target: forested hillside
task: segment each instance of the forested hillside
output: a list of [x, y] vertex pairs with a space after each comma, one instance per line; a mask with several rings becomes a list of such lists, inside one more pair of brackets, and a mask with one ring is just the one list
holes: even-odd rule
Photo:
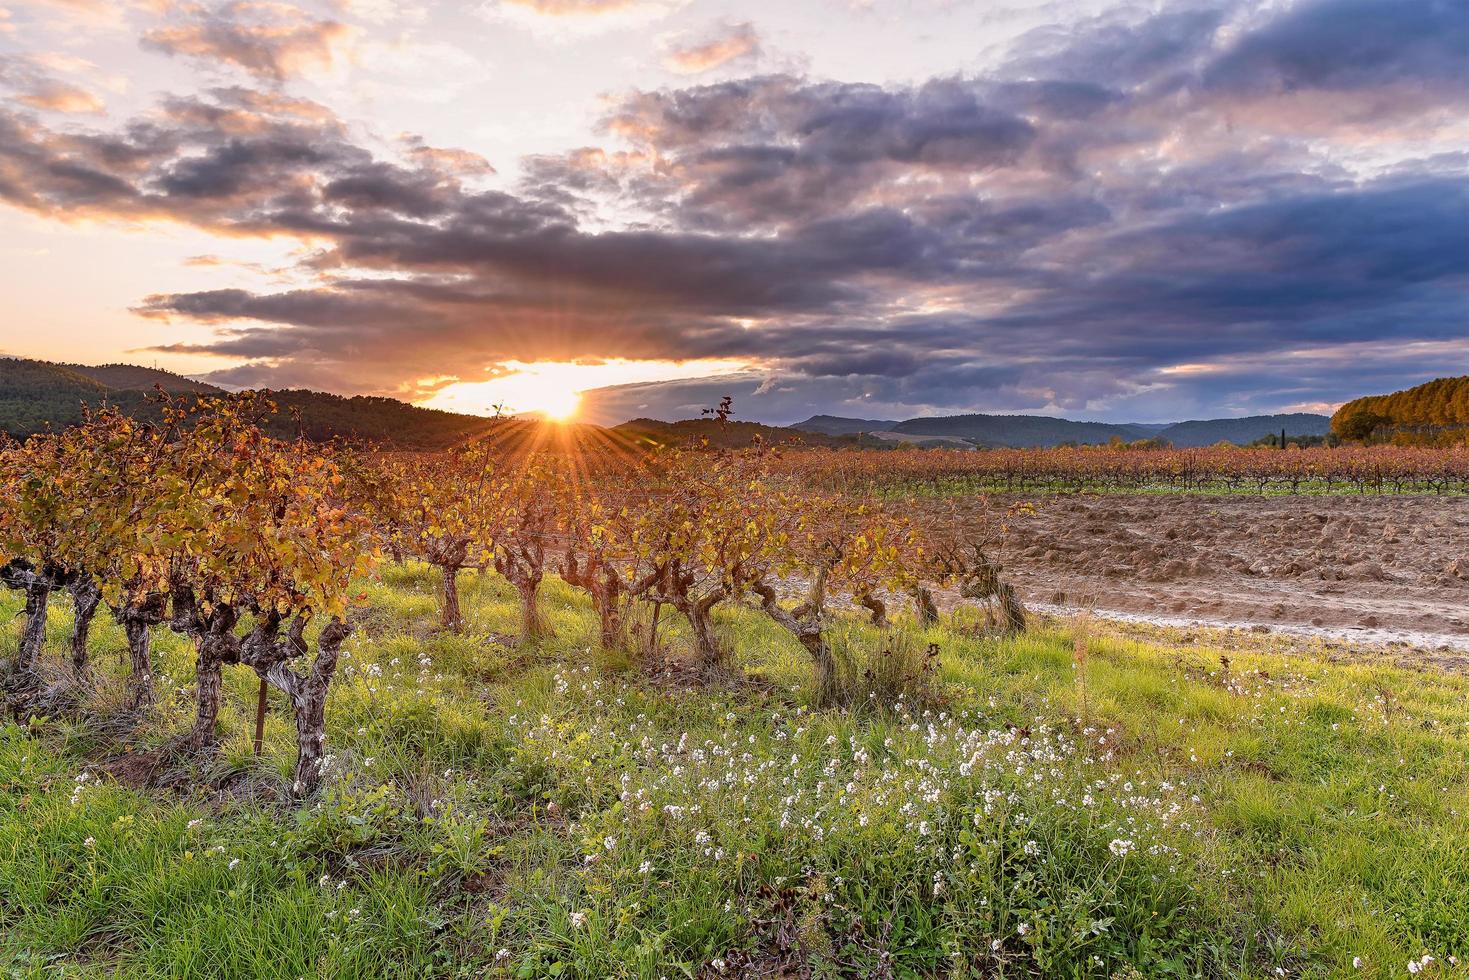
[[390, 398], [366, 396], [346, 397], [303, 389], [271, 392], [281, 411], [267, 427], [272, 435], [285, 438], [301, 435], [316, 442], [336, 438], [363, 440], [387, 446], [416, 449], [441, 449], [485, 432], [492, 424], [491, 419], [418, 407]]
[[116, 390], [67, 366], [23, 359], [0, 358], [0, 431], [19, 438], [48, 427], [64, 427], [80, 421], [84, 405], [113, 404], [131, 413], [146, 410], [144, 393], [140, 391], [125, 392]]
[[1201, 447], [1223, 442], [1246, 445], [1267, 436], [1276, 435], [1283, 429], [1289, 438], [1307, 436], [1324, 436], [1329, 432], [1330, 421], [1326, 416], [1306, 413], [1293, 413], [1226, 419], [1217, 419], [1179, 422], [1162, 429], [1156, 436], [1178, 447]]
[[1067, 443], [1105, 443], [1115, 438], [1130, 442], [1143, 434], [1124, 425], [1090, 422], [1082, 422], [1044, 416], [967, 414], [963, 415], [913, 418], [896, 424], [889, 431], [902, 434], [964, 438], [982, 446], [1013, 447], [1051, 446]]
[[172, 393], [203, 393], [218, 394], [224, 391], [217, 386], [189, 378], [165, 370], [121, 363], [112, 363], [94, 366], [75, 364], [61, 364], [57, 366], [84, 376], [111, 389], [124, 390], [151, 390], [157, 385]]
[[1300, 413], [1162, 423], [1113, 423], [1083, 422], [1046, 416], [969, 414], [965, 415], [920, 417], [898, 422], [844, 418], [820, 415], [795, 424], [792, 428], [830, 435], [854, 433], [876, 434], [878, 439], [918, 441], [916, 437], [925, 436], [966, 442], [976, 446], [1023, 448], [1071, 444], [1090, 445], [1106, 444], [1118, 439], [1128, 443], [1155, 438], [1179, 447], [1203, 447], [1226, 441], [1244, 446], [1285, 429], [1290, 437], [1324, 436], [1331, 430], [1328, 416]]
[[704, 442], [720, 448], [742, 448], [759, 441], [771, 444], [795, 441], [808, 445], [837, 447], [859, 445], [855, 436], [831, 436], [819, 432], [803, 431], [793, 427], [781, 427], [741, 421], [720, 422], [711, 418], [691, 419], [672, 422], [640, 418], [616, 425], [610, 431], [621, 437], [642, 444], [690, 445]]
[[[81, 422], [85, 409], [110, 405], [138, 418], [157, 418], [160, 413], [156, 399], [150, 398], [160, 388], [171, 394], [225, 394], [221, 388], [161, 370], [122, 364], [92, 366], [61, 364], [17, 358], [0, 358], [0, 431], [19, 439], [44, 430], [64, 428]], [[441, 449], [486, 431], [491, 422], [486, 418], [417, 407], [390, 398], [362, 396], [350, 397], [299, 389], [271, 393], [280, 411], [264, 425], [273, 437], [289, 438], [301, 435], [316, 442], [334, 438], [364, 440], [389, 447], [409, 449]]]

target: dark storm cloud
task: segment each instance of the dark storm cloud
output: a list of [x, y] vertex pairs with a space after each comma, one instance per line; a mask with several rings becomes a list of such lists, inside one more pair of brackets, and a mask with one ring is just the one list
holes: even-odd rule
[[1183, 86], [1196, 71], [1201, 53], [1208, 49], [1216, 32], [1226, 21], [1228, 12], [1242, 5], [1237, 3], [1191, 3], [1183, 2], [1139, 21], [1125, 7], [1095, 18], [1033, 30], [1018, 42], [1005, 69], [1009, 75], [1086, 85], [1104, 85], [1111, 89], [1157, 93]]
[[[1469, 369], [1461, 340], [1469, 320], [1469, 188], [1460, 147], [1440, 140], [1382, 167], [1352, 168], [1406, 117], [1432, 136], [1455, 118], [1421, 120], [1462, 100], [1465, 3], [1442, 0], [1316, 0], [1278, 10], [1241, 2], [1171, 7], [1149, 18], [1107, 17], [1028, 35], [995, 75], [882, 87], [774, 75], [627, 96], [607, 117], [608, 145], [526, 160], [520, 184], [493, 190], [482, 158], [409, 140], [395, 151], [366, 145], [325, 107], [279, 92], [229, 88], [162, 102], [156, 111], [111, 131], [56, 127], [14, 107], [0, 108], [0, 199], [49, 216], [171, 220], [231, 235], [297, 235], [315, 248], [296, 270], [300, 286], [273, 293], [230, 288], [142, 297], [139, 314], [215, 324], [218, 337], [180, 349], [245, 359], [218, 380], [388, 392], [432, 389], [448, 371], [478, 381], [495, 362], [549, 358], [745, 359], [763, 368], [738, 382], [747, 414], [776, 422], [822, 411], [903, 416], [929, 411], [1058, 411], [1125, 418], [1254, 411], [1336, 400], [1368, 387], [1373, 364], [1397, 378]], [[601, 412], [666, 415], [717, 402], [721, 381], [626, 388], [592, 399]], [[1376, 344], [1367, 360], [1330, 356]]]
[[1400, 0], [1316, 0], [1298, 5], [1256, 31], [1246, 34], [1207, 67], [1203, 75], [1208, 86], [1230, 91], [1265, 92], [1311, 89], [1350, 91], [1400, 84], [1436, 86], [1463, 96], [1469, 92], [1469, 5], [1459, 0], [1408, 2]]
[[986, 101], [980, 85], [961, 79], [937, 79], [912, 88], [890, 89], [868, 84], [808, 83], [790, 76], [765, 76], [694, 88], [639, 94], [628, 99], [609, 121], [609, 128], [660, 161], [657, 171], [631, 175], [628, 189], [646, 208], [669, 210], [685, 225], [727, 230], [750, 224], [788, 225], [802, 220], [829, 217], [900, 175], [952, 177], [1016, 165], [1036, 138], [1035, 126], [1014, 112]]
[[1155, 103], [1176, 115], [1197, 109], [1223, 113], [1247, 108], [1262, 125], [1273, 115], [1317, 128], [1359, 124], [1366, 119], [1390, 121], [1427, 110], [1462, 105], [1469, 92], [1469, 5], [1459, 0], [1304, 0], [1280, 9], [1251, 0], [1210, 0], [1171, 6], [1139, 20], [1124, 9], [1064, 27], [1041, 28], [1022, 38], [1000, 73], [1011, 78], [1063, 80], [1080, 86], [1104, 84], [1108, 95], [1144, 109]]

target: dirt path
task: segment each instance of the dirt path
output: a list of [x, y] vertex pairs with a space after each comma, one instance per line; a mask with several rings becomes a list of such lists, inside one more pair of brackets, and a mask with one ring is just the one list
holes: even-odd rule
[[1015, 522], [1004, 549], [1007, 572], [1028, 603], [1043, 607], [1088, 608], [1158, 624], [1264, 625], [1287, 633], [1345, 638], [1365, 643], [1404, 642], [1416, 647], [1469, 650], [1469, 500], [1433, 497], [1274, 497], [1163, 495], [991, 497], [991, 506], [1029, 500], [1037, 506], [1036, 516]]

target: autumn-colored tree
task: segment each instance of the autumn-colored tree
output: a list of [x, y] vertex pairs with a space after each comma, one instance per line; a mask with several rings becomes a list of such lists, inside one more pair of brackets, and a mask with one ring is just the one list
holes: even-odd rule
[[[347, 617], [352, 577], [366, 573], [375, 555], [371, 546], [369, 521], [342, 494], [343, 480], [332, 460], [314, 449], [298, 444], [274, 449], [271, 460], [276, 478], [265, 482], [274, 498], [267, 510], [271, 521], [261, 528], [247, 586], [255, 624], [240, 644], [239, 659], [290, 699], [295, 720], [298, 750], [292, 789], [297, 796], [311, 795], [320, 784], [324, 755], [326, 702], [342, 647], [350, 632]], [[309, 654], [308, 630], [319, 623], [314, 656], [302, 670], [293, 664]]]
[[24, 624], [15, 655], [3, 677], [4, 689], [19, 696], [35, 691], [41, 683], [39, 664], [52, 592], [68, 587], [78, 572], [72, 563], [77, 522], [85, 516], [90, 503], [73, 491], [75, 472], [69, 464], [66, 443], [60, 435], [47, 433], [35, 436], [24, 443], [10, 443], [0, 453], [0, 552], [0, 583], [24, 594]]
[[86, 638], [92, 615], [104, 602], [127, 636], [131, 673], [129, 681], [131, 708], [143, 708], [152, 702], [151, 628], [166, 618], [171, 562], [176, 549], [202, 518], [191, 514], [192, 495], [179, 436], [184, 428], [194, 424], [206, 404], [192, 399], [172, 399], [159, 393], [161, 421], [147, 424], [111, 409], [88, 413], [81, 424], [67, 431], [64, 440], [72, 478], [71, 491], [89, 506], [74, 518], [69, 562], [78, 570], [71, 585], [76, 609], [71, 658], [78, 673], [86, 668]]

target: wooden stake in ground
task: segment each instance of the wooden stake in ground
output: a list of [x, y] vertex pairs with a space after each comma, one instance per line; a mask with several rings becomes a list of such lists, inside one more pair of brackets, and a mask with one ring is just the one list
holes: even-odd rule
[[268, 708], [268, 685], [266, 678], [261, 677], [258, 696], [253, 745], [253, 753], [257, 758], [262, 754], [265, 719]]

